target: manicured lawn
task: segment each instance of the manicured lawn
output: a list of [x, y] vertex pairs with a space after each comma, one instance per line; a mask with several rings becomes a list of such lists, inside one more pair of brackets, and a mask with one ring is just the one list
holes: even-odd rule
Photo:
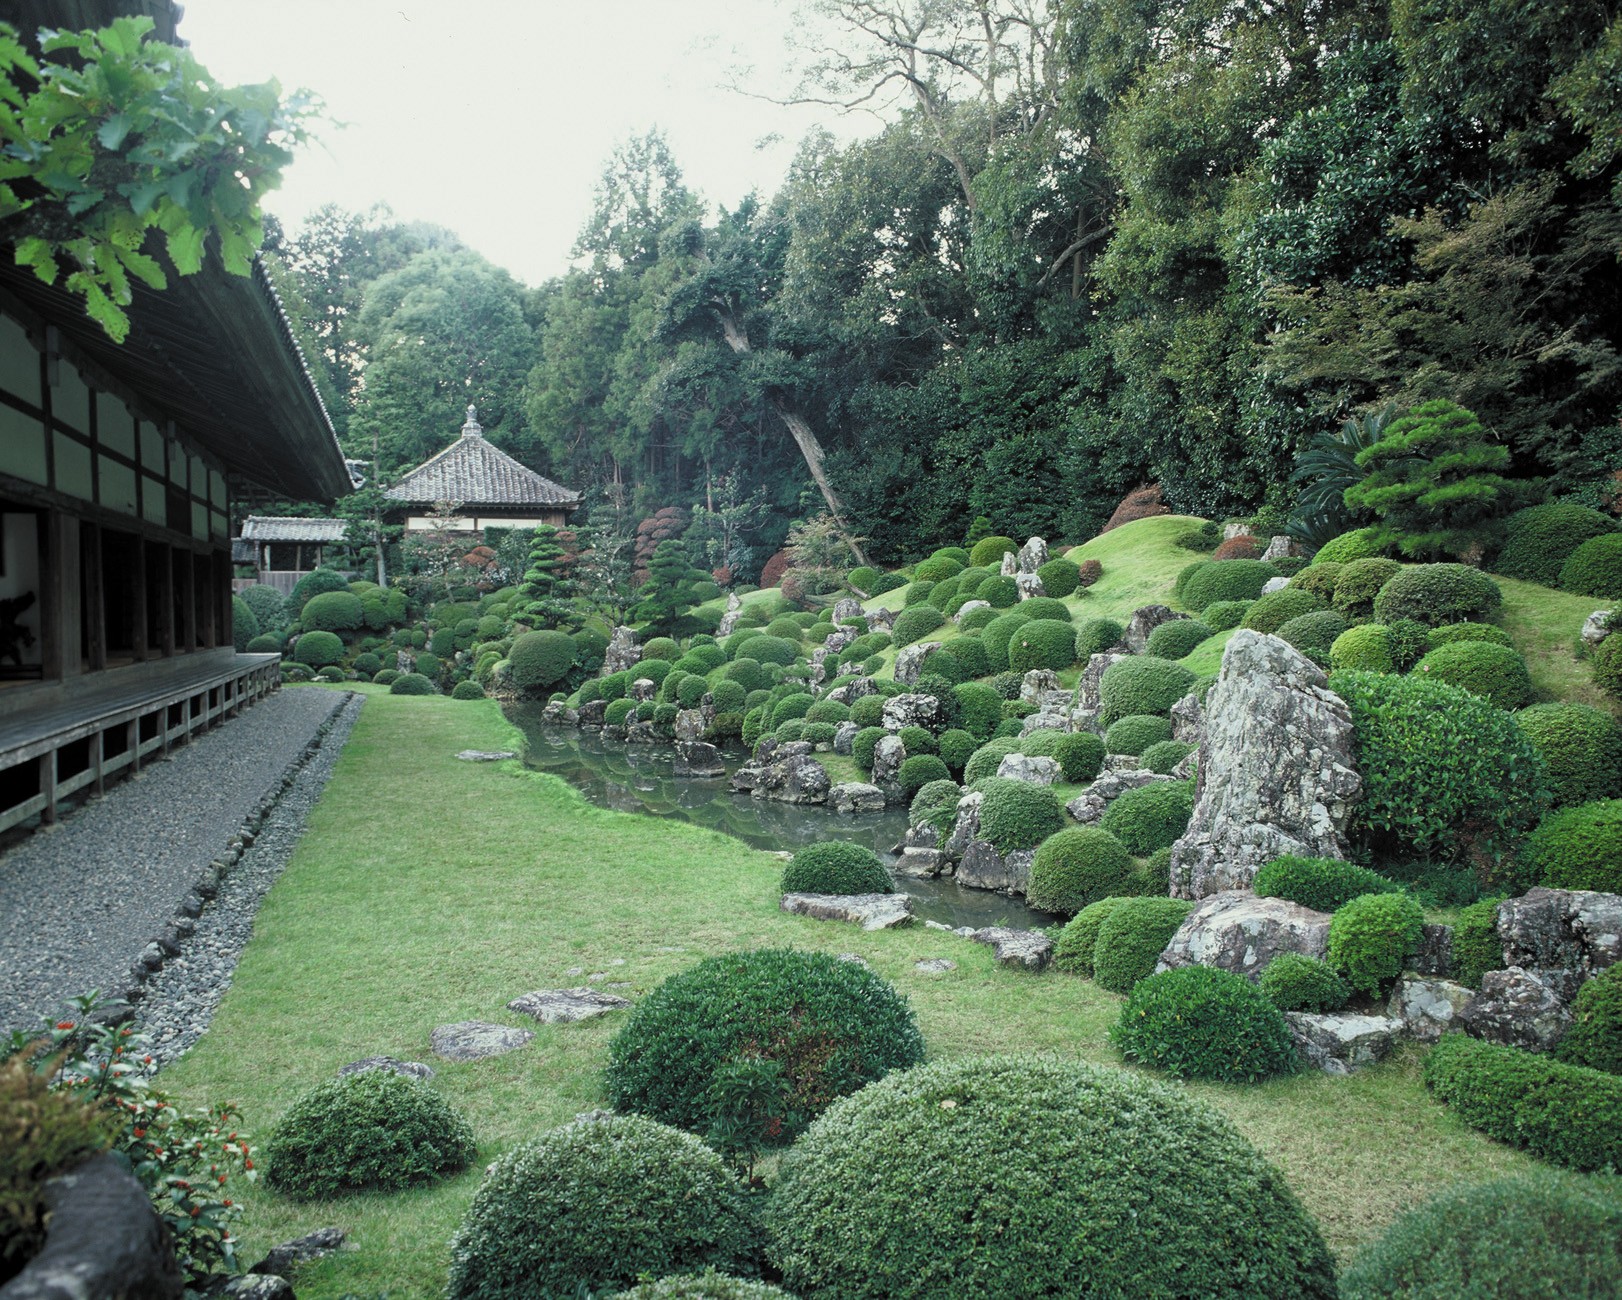
[[[262, 1136], [292, 1098], [350, 1061], [376, 1052], [429, 1061], [428, 1036], [434, 1025], [476, 1018], [523, 1025], [504, 1004], [531, 989], [627, 981], [633, 997], [708, 954], [764, 944], [859, 953], [911, 999], [934, 1057], [1009, 1051], [1052, 1052], [1115, 1064], [1106, 1036], [1121, 1001], [1087, 981], [1055, 973], [1033, 976], [997, 969], [988, 950], [924, 928], [878, 934], [783, 915], [776, 910], [778, 861], [721, 835], [668, 820], [594, 810], [560, 780], [523, 771], [518, 764], [471, 765], [453, 759], [459, 749], [514, 747], [516, 736], [493, 703], [398, 697], [368, 687], [368, 703], [288, 870], [269, 896], [211, 1033], [163, 1081], [191, 1100], [237, 1099], [247, 1129]], [[301, 1297], [440, 1295], [451, 1237], [489, 1159], [515, 1143], [603, 1102], [600, 1073], [616, 1023], [612, 1017], [575, 1026], [535, 1026], [536, 1040], [511, 1055], [466, 1065], [434, 1061], [437, 1086], [468, 1115], [480, 1140], [480, 1166], [443, 1185], [402, 1195], [295, 1204], [256, 1188], [247, 1194], [250, 1260], [257, 1249], [330, 1223], [347, 1229], [355, 1247], [307, 1269], [297, 1284]], [[1313, 1074], [1252, 1088], [1197, 1087], [1279, 1165], [1340, 1253], [1374, 1236], [1396, 1213], [1446, 1185], [1524, 1167], [1531, 1161], [1468, 1130], [1425, 1096], [1415, 1053], [1345, 1080]], [[916, 960], [947, 956], [959, 967], [943, 976], [916, 972]]]
[[1615, 707], [1592, 682], [1590, 665], [1575, 655], [1583, 623], [1594, 610], [1607, 608], [1608, 602], [1592, 597], [1577, 596], [1533, 583], [1494, 575], [1504, 597], [1499, 621], [1527, 661], [1537, 700], [1564, 699], [1609, 710]]

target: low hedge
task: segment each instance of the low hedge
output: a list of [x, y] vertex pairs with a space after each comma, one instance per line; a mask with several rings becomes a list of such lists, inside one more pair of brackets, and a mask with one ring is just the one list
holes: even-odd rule
[[1374, 615], [1377, 620], [1388, 624], [1400, 619], [1412, 619], [1432, 627], [1465, 621], [1487, 621], [1502, 605], [1502, 593], [1497, 584], [1478, 570], [1462, 564], [1441, 563], [1404, 566], [1384, 584], [1374, 602]]
[[1622, 800], [1612, 799], [1591, 802], [1553, 813], [1543, 821], [1529, 837], [1521, 852], [1522, 880], [1555, 888], [1622, 893]]
[[1087, 905], [1062, 929], [1054, 944], [1053, 964], [1056, 969], [1090, 978], [1094, 973], [1094, 959], [1098, 934], [1105, 920], [1132, 896], [1123, 894], [1118, 896], [1108, 896]]
[[1609, 714], [1587, 705], [1565, 702], [1546, 702], [1523, 708], [1515, 715], [1518, 727], [1545, 762], [1555, 805], [1562, 807], [1622, 796], [1622, 729]]
[[1112, 801], [1099, 821], [1100, 826], [1114, 835], [1136, 856], [1146, 856], [1162, 848], [1170, 847], [1185, 832], [1193, 810], [1193, 785], [1188, 780], [1158, 783], [1127, 791]]
[[1194, 674], [1176, 662], [1145, 655], [1138, 655], [1118, 660], [1106, 669], [1100, 681], [1100, 695], [1103, 722], [1107, 726], [1122, 718], [1135, 715], [1166, 714], [1175, 703], [1190, 691], [1194, 683]]
[[1354, 991], [1376, 995], [1401, 973], [1409, 957], [1418, 951], [1423, 935], [1424, 911], [1418, 902], [1405, 893], [1360, 894], [1337, 909], [1331, 918], [1328, 941], [1328, 960]]
[[1402, 886], [1380, 874], [1352, 863], [1334, 859], [1286, 855], [1268, 861], [1257, 873], [1251, 885], [1257, 896], [1282, 898], [1316, 911], [1333, 913], [1353, 899], [1364, 895], [1402, 892]]
[[1064, 815], [1057, 796], [1050, 787], [993, 775], [980, 781], [978, 787], [983, 796], [979, 814], [979, 838], [992, 844], [1000, 853], [1035, 848], [1064, 826]]
[[1437, 1099], [1449, 1105], [1462, 1121], [1505, 1144], [1522, 1147], [1541, 1159], [1583, 1171], [1622, 1168], [1622, 1078], [1584, 1066], [1568, 1064], [1543, 1055], [1454, 1033], [1445, 1036], [1432, 1050], [1423, 1070], [1426, 1083]]
[[1214, 634], [1214, 627], [1198, 619], [1174, 619], [1153, 629], [1147, 639], [1146, 654], [1171, 661], [1182, 659]]
[[893, 1300], [903, 1297], [1013, 1297], [1094, 1294], [1149, 1300], [1329, 1299], [1337, 1294], [1332, 1256], [1282, 1177], [1211, 1107], [1150, 1079], [1048, 1056], [939, 1061], [889, 1078], [837, 1103], [786, 1157], [764, 1212], [769, 1258], [782, 1273], [784, 1287], [805, 1300]]
[[1262, 971], [1256, 986], [1282, 1011], [1297, 1011], [1317, 1013], [1332, 1013], [1340, 1011], [1350, 999], [1350, 990], [1334, 969], [1322, 960], [1301, 953], [1285, 952], [1273, 958]]
[[1414, 672], [1467, 690], [1506, 710], [1517, 710], [1529, 702], [1532, 692], [1532, 685], [1525, 659], [1512, 647], [1476, 640], [1468, 640], [1445, 644], [1425, 655], [1414, 668]]
[[1100, 925], [1092, 957], [1095, 982], [1110, 991], [1126, 994], [1141, 980], [1153, 973], [1160, 955], [1195, 905], [1184, 900], [1161, 897], [1133, 897], [1108, 913]]
[[1172, 726], [1169, 718], [1158, 715], [1133, 715], [1118, 720], [1109, 727], [1104, 736], [1105, 754], [1139, 756], [1151, 747], [1172, 740]]
[[824, 841], [803, 847], [793, 855], [783, 874], [780, 887], [782, 893], [816, 893], [846, 895], [895, 892], [891, 877], [876, 853], [866, 846], [847, 841]]
[[1098, 827], [1076, 826], [1059, 830], [1040, 843], [1031, 868], [1026, 897], [1029, 905], [1040, 910], [1070, 916], [1117, 889], [1131, 874], [1134, 865], [1131, 857], [1116, 838]]
[[1109, 1037], [1124, 1057], [1161, 1070], [1176, 1077], [1235, 1083], [1251, 1082], [1296, 1071], [1300, 1064], [1290, 1031], [1281, 1011], [1264, 991], [1239, 974], [1198, 964], [1143, 977], [1135, 984]]

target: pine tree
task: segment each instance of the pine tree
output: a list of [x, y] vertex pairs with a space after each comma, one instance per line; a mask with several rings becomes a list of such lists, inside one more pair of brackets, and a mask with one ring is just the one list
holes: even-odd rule
[[540, 627], [553, 628], [569, 620], [572, 610], [569, 600], [569, 583], [560, 575], [566, 553], [559, 541], [555, 527], [543, 524], [535, 529], [528, 555], [527, 566], [520, 585], [519, 594], [529, 621]]

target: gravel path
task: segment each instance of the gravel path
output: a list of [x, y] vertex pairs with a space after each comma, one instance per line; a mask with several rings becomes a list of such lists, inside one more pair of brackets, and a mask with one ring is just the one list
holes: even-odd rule
[[75, 993], [126, 988], [131, 967], [158, 935], [174, 935], [175, 914], [213, 861], [228, 858], [245, 822], [278, 788], [330, 719], [333, 724], [319, 750], [301, 767], [195, 924], [195, 931], [149, 982], [137, 1010], [171, 1058], [201, 1035], [251, 929], [253, 911], [288, 857], [362, 703], [361, 698], [326, 690], [283, 690], [80, 808], [55, 828], [46, 828], [0, 856], [0, 1028], [31, 1027]]

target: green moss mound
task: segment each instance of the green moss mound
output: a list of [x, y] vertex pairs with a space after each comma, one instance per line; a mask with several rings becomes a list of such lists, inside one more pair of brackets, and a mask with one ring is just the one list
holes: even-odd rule
[[1124, 900], [1102, 919], [1092, 955], [1093, 974], [1097, 984], [1111, 991], [1126, 994], [1140, 981], [1153, 973], [1159, 957], [1193, 907], [1192, 903], [1177, 899], [1158, 897], [1137, 897]]
[[1389, 624], [1400, 619], [1411, 619], [1433, 627], [1466, 621], [1486, 621], [1500, 609], [1503, 594], [1497, 584], [1478, 570], [1458, 563], [1407, 565], [1385, 583], [1374, 602], [1374, 614], [1378, 621]]
[[709, 1090], [718, 1068], [747, 1058], [777, 1061], [783, 1078], [779, 1132], [784, 1141], [791, 1140], [834, 1099], [923, 1058], [924, 1043], [907, 1002], [884, 980], [862, 967], [821, 953], [766, 949], [718, 955], [668, 979], [639, 1002], [612, 1043], [606, 1075], [607, 1092], [616, 1109], [635, 1111], [688, 1129], [706, 1129], [710, 1121]]
[[1067, 827], [1046, 838], [1036, 850], [1027, 890], [1027, 902], [1034, 908], [1062, 915], [1074, 915], [1092, 903], [1116, 890], [1131, 875], [1134, 865], [1131, 857], [1115, 837], [1096, 827]]
[[1176, 619], [1152, 629], [1147, 641], [1146, 654], [1171, 661], [1182, 659], [1214, 634], [1214, 627], [1198, 619]]
[[1350, 998], [1350, 990], [1334, 969], [1322, 960], [1299, 953], [1285, 952], [1273, 958], [1261, 973], [1256, 986], [1282, 1011], [1299, 1011], [1317, 1013], [1333, 1013], [1342, 1009]]
[[316, 669], [337, 663], [343, 657], [344, 647], [342, 640], [334, 633], [326, 631], [310, 631], [299, 636], [294, 646], [292, 657], [297, 663]]
[[1160, 849], [1170, 847], [1186, 830], [1193, 808], [1193, 786], [1189, 781], [1172, 781], [1147, 786], [1125, 792], [1112, 801], [1100, 820], [1100, 826], [1114, 835], [1136, 856], [1146, 856]]
[[978, 786], [983, 796], [979, 816], [979, 837], [991, 843], [1001, 853], [1034, 848], [1063, 827], [1065, 815], [1052, 788], [1012, 779], [992, 776], [981, 781]]
[[1323, 603], [1310, 592], [1293, 588], [1286, 588], [1259, 596], [1247, 611], [1240, 625], [1245, 629], [1268, 634], [1276, 633], [1285, 623], [1301, 615], [1316, 612], [1324, 608]]
[[1424, 656], [1415, 667], [1415, 672], [1467, 690], [1506, 710], [1519, 709], [1529, 701], [1532, 691], [1531, 679], [1524, 658], [1511, 647], [1478, 640], [1465, 640], [1443, 645]]
[[825, 841], [804, 847], [796, 852], [785, 869], [780, 888], [783, 893], [801, 892], [846, 895], [893, 892], [893, 884], [888, 872], [875, 852], [864, 845], [842, 841]]
[[1141, 755], [1151, 747], [1171, 740], [1172, 728], [1169, 718], [1157, 715], [1136, 715], [1123, 718], [1111, 725], [1105, 733], [1104, 742], [1106, 753], [1133, 756]]
[[277, 1121], [263, 1148], [265, 1182], [273, 1189], [296, 1198], [307, 1199], [366, 1191], [394, 1191], [435, 1180], [465, 1168], [477, 1154], [472, 1129], [441, 1095], [428, 1084], [383, 1070], [372, 1070], [332, 1079], [301, 1095]]
[[1622, 893], [1622, 799], [1595, 801], [1549, 815], [1531, 835], [1522, 850], [1521, 859], [1525, 881], [1555, 888]]
[[1544, 1172], [1450, 1189], [1399, 1217], [1379, 1240], [1358, 1253], [1341, 1278], [1341, 1300], [1603, 1300], [1618, 1295], [1618, 1278], [1622, 1276], [1622, 1198], [1617, 1187]]
[[1609, 600], [1622, 598], [1622, 533], [1611, 532], [1589, 539], [1575, 549], [1559, 570], [1559, 587], [1570, 592]]
[[1258, 872], [1251, 887], [1258, 896], [1283, 898], [1316, 911], [1332, 913], [1353, 899], [1368, 894], [1401, 892], [1401, 885], [1373, 871], [1342, 860], [1285, 855], [1267, 862]]
[[1088, 1294], [1106, 1277], [1108, 1292], [1140, 1300], [1334, 1297], [1334, 1266], [1321, 1237], [1282, 1179], [1216, 1111], [1154, 1081], [1054, 1058], [1004, 1058], [937, 1063], [892, 1077], [840, 1103], [789, 1153], [766, 1212], [770, 1258], [783, 1271], [785, 1287], [807, 1300], [911, 1300], [924, 1297], [971, 1296], [1000, 1300], [1057, 1294]]
[[1551, 790], [1556, 806], [1568, 806], [1622, 796], [1622, 729], [1611, 716], [1590, 706], [1575, 703], [1547, 702], [1524, 708], [1516, 714], [1517, 725], [1547, 766]]
[[1274, 566], [1264, 561], [1248, 559], [1203, 562], [1189, 574], [1179, 594], [1182, 604], [1195, 613], [1201, 613], [1208, 605], [1221, 601], [1253, 601], [1260, 597], [1267, 580], [1280, 575]]
[[1145, 655], [1138, 655], [1119, 660], [1109, 666], [1100, 678], [1100, 694], [1104, 725], [1109, 725], [1122, 718], [1135, 715], [1167, 714], [1173, 704], [1189, 692], [1194, 682], [1194, 676], [1186, 667], [1174, 662]]
[[1582, 1171], [1622, 1168], [1622, 1078], [1583, 1066], [1567, 1064], [1523, 1049], [1482, 1041], [1457, 1033], [1446, 1035], [1432, 1050], [1423, 1070], [1426, 1083], [1438, 1100], [1447, 1103], [1461, 1120], [1500, 1142], [1524, 1148], [1543, 1160]]
[[715, 1267], [738, 1273], [759, 1272], [759, 1231], [749, 1198], [717, 1154], [690, 1135], [636, 1115], [580, 1121], [552, 1130], [499, 1158], [488, 1171], [451, 1243], [449, 1300], [525, 1300], [537, 1296], [569, 1296], [634, 1285], [640, 1276]]
[[1374, 893], [1358, 895], [1341, 906], [1331, 918], [1328, 943], [1328, 961], [1355, 991], [1376, 995], [1400, 974], [1408, 958], [1418, 951], [1422, 938], [1424, 915], [1420, 904], [1405, 893]]
[[1266, 993], [1241, 975], [1195, 964], [1151, 975], [1138, 981], [1109, 1036], [1123, 1056], [1177, 1077], [1243, 1083], [1294, 1072], [1299, 1066], [1296, 1049], [1281, 1010]]

